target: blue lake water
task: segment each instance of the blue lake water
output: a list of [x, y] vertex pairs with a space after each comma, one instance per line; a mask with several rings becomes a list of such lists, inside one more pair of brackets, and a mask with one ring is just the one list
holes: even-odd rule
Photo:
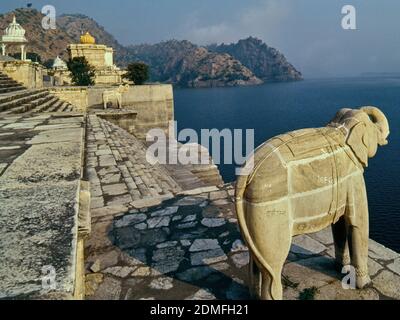
[[[255, 147], [273, 136], [296, 129], [325, 126], [340, 108], [345, 107], [355, 108], [360, 106], [371, 105], [379, 107], [388, 117], [391, 127], [391, 133], [388, 146], [379, 148], [377, 156], [371, 160], [365, 174], [369, 199], [370, 217], [370, 234], [373, 239], [388, 247], [400, 252], [400, 108], [400, 78], [346, 78], [342, 79], [307, 80], [302, 82], [284, 83], [276, 83], [250, 87], [195, 89], [175, 89], [175, 117], [178, 123], [178, 129], [191, 128], [198, 132], [202, 129], [255, 129]], [[221, 173], [226, 182], [235, 181], [235, 165], [219, 165]]]

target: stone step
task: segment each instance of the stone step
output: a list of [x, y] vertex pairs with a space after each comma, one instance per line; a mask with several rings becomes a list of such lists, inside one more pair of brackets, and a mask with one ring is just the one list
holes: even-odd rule
[[0, 81], [0, 88], [8, 88], [18, 86], [18, 83], [15, 81]]
[[50, 94], [46, 91], [34, 91], [22, 94], [22, 97], [18, 98], [18, 96], [15, 96], [16, 98], [12, 100], [5, 102], [1, 103], [1, 100], [0, 103], [0, 112], [9, 110], [13, 108], [18, 107], [22, 105], [27, 104], [37, 99], [42, 98], [49, 95]]
[[16, 114], [28, 112], [32, 110], [36, 107], [46, 103], [47, 102], [52, 99], [53, 99], [53, 96], [49, 95], [46, 95], [46, 96], [34, 100], [20, 106], [12, 109], [7, 112], [12, 113], [18, 113]]
[[32, 113], [47, 112], [47, 109], [51, 108], [54, 104], [56, 104], [59, 100], [58, 98], [50, 95], [50, 100], [49, 100], [44, 103], [37, 106], [33, 109], [31, 111]]
[[23, 90], [26, 88], [20, 86], [16, 86], [14, 87], [4, 88], [0, 88], [0, 94], [2, 94], [12, 92]]
[[46, 110], [46, 112], [58, 112], [61, 107], [64, 108], [63, 105], [65, 102], [59, 99], [57, 99], [59, 100]]
[[0, 104], [1, 104], [25, 97], [31, 95], [35, 94], [40, 92], [47, 91], [47, 89], [35, 89], [31, 90], [25, 89], [15, 93], [10, 93], [4, 94], [0, 96]]

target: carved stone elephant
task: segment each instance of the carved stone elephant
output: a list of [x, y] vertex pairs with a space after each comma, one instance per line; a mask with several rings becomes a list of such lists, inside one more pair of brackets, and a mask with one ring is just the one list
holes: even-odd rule
[[370, 282], [367, 264], [368, 256], [369, 225], [367, 196], [363, 174], [364, 168], [368, 166], [368, 159], [375, 156], [378, 146], [386, 145], [389, 134], [389, 125], [385, 115], [376, 107], [364, 107], [358, 110], [352, 109], [341, 109], [327, 127], [307, 129], [292, 132], [274, 137], [259, 147], [252, 156], [252, 168], [246, 167], [251, 174], [239, 176], [236, 186], [236, 208], [242, 235], [250, 250], [250, 285], [256, 297], [268, 300], [281, 300], [283, 293], [281, 279], [282, 268], [290, 250], [292, 237], [298, 235], [317, 232], [331, 225], [335, 243], [336, 262], [339, 266], [352, 265], [356, 271], [356, 288], [362, 288]]
[[107, 107], [109, 103], [114, 103], [114, 101], [120, 110], [122, 107], [122, 94], [128, 91], [129, 87], [129, 83], [125, 85], [120, 85], [118, 88], [110, 90], [105, 90], [103, 93], [103, 99], [104, 109], [107, 109]]

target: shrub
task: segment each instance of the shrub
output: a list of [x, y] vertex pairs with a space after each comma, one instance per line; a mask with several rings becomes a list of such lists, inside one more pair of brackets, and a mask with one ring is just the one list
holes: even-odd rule
[[81, 86], [85, 86], [94, 85], [94, 79], [95, 73], [94, 69], [88, 62], [85, 57], [76, 57], [69, 60], [67, 63], [68, 68], [71, 73], [72, 81], [74, 85]]
[[133, 62], [135, 63], [130, 63], [127, 68], [127, 72], [124, 76], [124, 78], [128, 79], [133, 82], [137, 85], [141, 85], [145, 83], [149, 78], [149, 67], [147, 64], [139, 62]]

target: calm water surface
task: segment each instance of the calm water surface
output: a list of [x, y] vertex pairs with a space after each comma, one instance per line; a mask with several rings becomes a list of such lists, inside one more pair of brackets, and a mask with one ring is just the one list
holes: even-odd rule
[[[390, 78], [348, 78], [344, 79], [307, 80], [302, 82], [267, 84], [262, 86], [230, 88], [192, 89], [175, 89], [175, 117], [178, 122], [178, 129], [192, 128], [199, 132], [203, 129], [255, 129], [255, 146], [276, 135], [297, 129], [323, 126], [332, 119], [338, 109], [345, 107], [353, 108], [366, 105], [378, 106], [388, 117], [391, 126], [390, 145], [379, 148], [377, 156], [371, 160], [365, 174], [369, 198], [371, 237], [377, 241], [395, 250], [400, 253], [400, 150], [400, 79]], [[226, 182], [235, 181], [235, 165], [220, 165], [221, 174]]]

